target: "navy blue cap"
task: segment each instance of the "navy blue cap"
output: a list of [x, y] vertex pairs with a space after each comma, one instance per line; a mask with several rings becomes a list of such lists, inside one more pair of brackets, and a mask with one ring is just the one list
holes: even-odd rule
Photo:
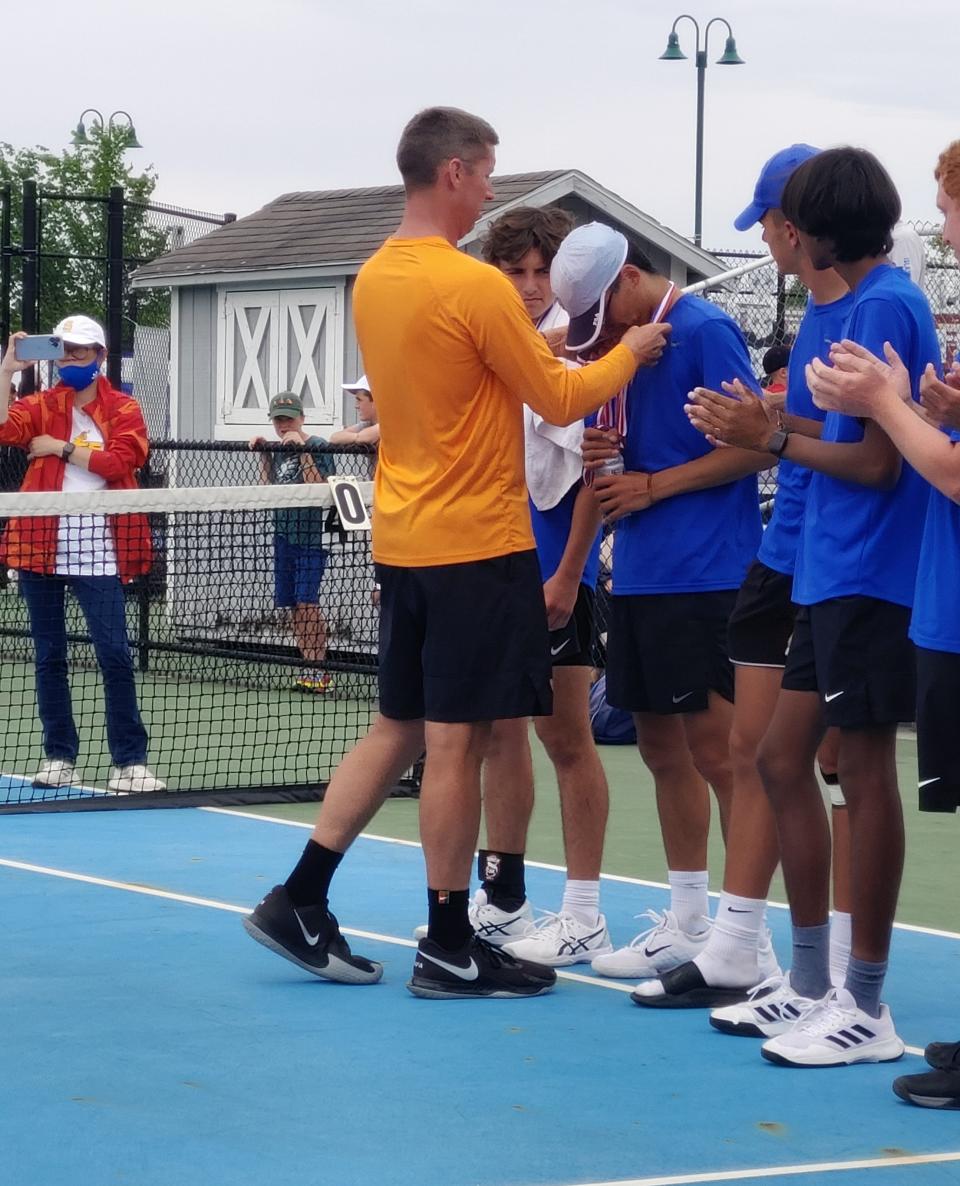
[[805, 161], [818, 154], [821, 150], [806, 144], [794, 144], [776, 153], [763, 166], [755, 187], [753, 201], [733, 222], [737, 231], [745, 231], [758, 222], [769, 209], [780, 207], [783, 191], [790, 176]]

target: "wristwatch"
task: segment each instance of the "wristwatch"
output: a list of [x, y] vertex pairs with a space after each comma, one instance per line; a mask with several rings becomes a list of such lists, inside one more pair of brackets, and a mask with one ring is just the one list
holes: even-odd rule
[[63, 447], [61, 453], [61, 459], [66, 462], [74, 452], [76, 447], [72, 442], [66, 442]]
[[787, 444], [789, 433], [781, 430], [777, 430], [772, 432], [766, 443], [766, 449], [778, 457], [782, 455]]

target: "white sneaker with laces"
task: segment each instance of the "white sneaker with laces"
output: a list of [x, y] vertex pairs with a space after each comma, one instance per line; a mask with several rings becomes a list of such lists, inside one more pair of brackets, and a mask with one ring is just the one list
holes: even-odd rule
[[503, 949], [516, 958], [554, 967], [567, 966], [583, 962], [590, 962], [592, 958], [611, 953], [613, 949], [604, 915], [600, 914], [596, 925], [585, 924], [570, 913], [545, 912], [525, 937], [505, 944]]
[[704, 947], [710, 932], [710, 919], [704, 918], [704, 931], [692, 936], [681, 929], [675, 914], [669, 910], [660, 913], [650, 910], [636, 917], [651, 919], [654, 925], [634, 938], [627, 946], [609, 953], [596, 956], [592, 961], [592, 970], [606, 977], [640, 980], [651, 979], [693, 959]]
[[[477, 936], [497, 947], [503, 947], [512, 942], [524, 938], [535, 925], [532, 906], [527, 898], [516, 912], [505, 911], [488, 902], [486, 891], [481, 888], [477, 890], [468, 907], [469, 920]], [[413, 931], [413, 937], [419, 940], [427, 937], [428, 924], [422, 924]]]
[[780, 973], [762, 982], [753, 989], [745, 1002], [714, 1009], [710, 1015], [710, 1024], [721, 1032], [738, 1036], [772, 1038], [792, 1028], [817, 1002], [801, 996], [789, 984], [789, 977]]
[[76, 782], [76, 773], [74, 765], [67, 760], [55, 758], [44, 758], [37, 773], [32, 780], [33, 787], [58, 787], [71, 785]]
[[166, 784], [152, 773], [146, 765], [140, 764], [132, 764], [113, 768], [107, 786], [110, 791], [120, 794], [136, 794], [166, 790]]
[[889, 1008], [882, 1004], [879, 1018], [873, 1018], [858, 1008], [852, 995], [846, 989], [830, 990], [824, 999], [817, 1002], [788, 1030], [764, 1043], [761, 1053], [764, 1058], [779, 1065], [800, 1067], [849, 1065], [857, 1063], [894, 1061], [904, 1054], [904, 1044], [895, 1031]]

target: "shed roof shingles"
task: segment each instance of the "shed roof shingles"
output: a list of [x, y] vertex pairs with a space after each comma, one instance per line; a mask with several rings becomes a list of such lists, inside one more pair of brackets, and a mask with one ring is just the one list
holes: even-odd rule
[[[402, 186], [355, 189], [291, 193], [280, 196], [259, 211], [220, 228], [186, 246], [162, 256], [138, 269], [135, 275], [138, 282], [166, 277], [263, 270], [281, 267], [361, 263], [377, 249], [398, 224], [403, 206]], [[514, 201], [527, 193], [566, 175], [566, 170], [508, 175], [494, 179], [497, 198], [486, 206], [486, 211]]]

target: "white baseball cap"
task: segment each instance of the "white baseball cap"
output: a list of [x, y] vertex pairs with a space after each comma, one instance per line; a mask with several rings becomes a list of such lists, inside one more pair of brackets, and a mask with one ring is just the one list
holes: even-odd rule
[[628, 255], [628, 241], [624, 235], [610, 227], [597, 222], [591, 222], [575, 229], [562, 241], [551, 267], [551, 287], [558, 301], [570, 316], [566, 348], [573, 351], [583, 350], [596, 343], [603, 325], [606, 295], [620, 273]]
[[907, 223], [901, 222], [895, 225], [892, 232], [893, 246], [888, 257], [895, 265], [905, 271], [916, 284], [922, 287], [926, 265], [923, 241], [915, 229]]
[[362, 374], [357, 380], [351, 383], [346, 383], [342, 385], [343, 389], [350, 392], [364, 391], [370, 393], [370, 386], [365, 374]]
[[53, 336], [60, 337], [63, 342], [75, 345], [95, 345], [106, 348], [104, 329], [94, 320], [84, 315], [75, 315], [62, 319], [53, 330]]

